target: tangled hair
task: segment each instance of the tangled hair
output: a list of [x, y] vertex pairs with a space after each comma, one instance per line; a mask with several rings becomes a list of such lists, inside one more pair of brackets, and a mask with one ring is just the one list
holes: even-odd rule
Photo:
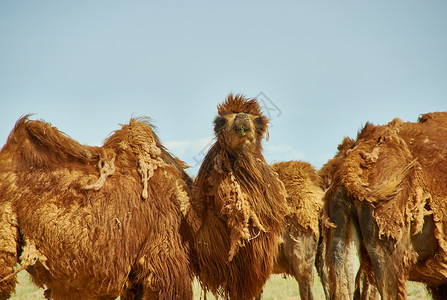
[[[254, 147], [248, 147], [236, 153], [230, 150], [222, 140], [224, 133], [216, 132], [218, 139], [206, 155], [196, 179], [193, 197], [200, 209], [201, 225], [194, 234], [198, 278], [204, 288], [225, 298], [238, 299], [252, 299], [258, 295], [272, 270], [273, 262], [278, 250], [278, 243], [285, 216], [288, 212], [285, 189], [278, 176], [265, 161], [257, 142]], [[230, 95], [223, 104], [218, 106], [219, 114], [246, 112], [261, 117], [263, 121], [258, 124], [259, 137], [266, 129], [268, 120], [262, 115], [258, 102], [253, 99]]]
[[218, 114], [221, 116], [231, 113], [239, 113], [241, 112], [260, 116], [262, 115], [262, 111], [259, 104], [255, 98], [250, 99], [240, 94], [234, 95], [230, 93], [222, 104], [218, 104], [217, 109], [218, 107]]
[[345, 137], [342, 142], [342, 143], [338, 145], [337, 150], [338, 150], [335, 156], [323, 165], [323, 167], [318, 171], [318, 175], [320, 176], [322, 181], [321, 183], [323, 188], [326, 189], [332, 184], [334, 178], [333, 178], [337, 169], [342, 162], [345, 155], [354, 144], [355, 142], [354, 140], [348, 137]]
[[[192, 299], [192, 271], [190, 265], [190, 234], [181, 214], [181, 204], [189, 201], [191, 181], [184, 170], [185, 164], [174, 157], [163, 147], [146, 118], [132, 119], [109, 137], [102, 147], [84, 146], [45, 122], [28, 120], [27, 115], [17, 122], [0, 154], [0, 298], [7, 298], [14, 290], [17, 270], [26, 268], [40, 287], [47, 286], [47, 297], [59, 299], [68, 296], [81, 299], [113, 298], [129, 299], [134, 290], [139, 290], [141, 297], [167, 299]], [[21, 265], [15, 272], [14, 267], [19, 261]]]
[[322, 200], [323, 196], [322, 181], [320, 177], [313, 166], [309, 163], [301, 161], [284, 161], [273, 163], [271, 166], [278, 175], [280, 179], [284, 184], [288, 195], [287, 199], [290, 209], [290, 213], [289, 217], [294, 220], [299, 230], [303, 232], [310, 232], [314, 237], [319, 238], [319, 220], [323, 204]]
[[[374, 270], [380, 269], [380, 274], [376, 274], [375, 280], [383, 298], [387, 298], [395, 296], [404, 298], [406, 293], [405, 282], [411, 280], [426, 283], [434, 298], [444, 300], [446, 292], [447, 238], [447, 190], [446, 186], [447, 162], [447, 112], [436, 112], [421, 115], [417, 122], [403, 122], [399, 117], [384, 125], [366, 124], [358, 134], [355, 142], [349, 141], [350, 147], [340, 146], [338, 155], [329, 163], [334, 164], [327, 173], [332, 182], [325, 194], [325, 228], [324, 233], [327, 238], [329, 264], [331, 265], [330, 280], [334, 282], [334, 293], [347, 293], [345, 286], [349, 285], [343, 272], [349, 262], [348, 258], [341, 257], [345, 247], [340, 247], [348, 242], [350, 232], [342, 232], [344, 224], [354, 221], [360, 224], [357, 228], [364, 237], [363, 242]], [[363, 213], [351, 212], [349, 206], [356, 208], [361, 206]], [[331, 220], [336, 225], [336, 229], [331, 228]], [[421, 245], [430, 249], [421, 251]], [[392, 282], [391, 277], [397, 279]]]

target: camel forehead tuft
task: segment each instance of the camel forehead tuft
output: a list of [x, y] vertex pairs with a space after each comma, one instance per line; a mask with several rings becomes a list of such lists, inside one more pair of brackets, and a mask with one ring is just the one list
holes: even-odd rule
[[261, 116], [262, 112], [261, 108], [256, 98], [247, 98], [240, 94], [232, 95], [234, 94], [229, 94], [226, 99], [223, 103], [218, 105], [218, 115], [223, 116], [232, 113], [239, 113], [241, 112]]

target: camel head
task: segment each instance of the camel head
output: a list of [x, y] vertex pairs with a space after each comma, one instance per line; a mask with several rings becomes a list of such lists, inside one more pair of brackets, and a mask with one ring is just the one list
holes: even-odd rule
[[214, 130], [220, 144], [231, 152], [236, 153], [249, 149], [254, 150], [261, 150], [261, 141], [264, 137], [264, 133], [268, 130], [268, 119], [263, 115], [259, 104], [256, 99], [248, 99], [241, 95], [236, 95], [230, 94], [224, 102], [218, 105], [218, 115], [214, 122]]

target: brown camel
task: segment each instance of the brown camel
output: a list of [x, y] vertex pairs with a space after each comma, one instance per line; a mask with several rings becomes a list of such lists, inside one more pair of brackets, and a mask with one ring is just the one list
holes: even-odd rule
[[266, 162], [262, 154], [261, 142], [267, 130], [268, 119], [262, 114], [260, 106], [256, 100], [230, 94], [224, 102], [218, 106], [218, 116], [213, 123], [217, 140], [205, 157], [195, 181], [194, 202], [183, 204], [183, 211], [193, 229], [196, 273], [204, 289], [228, 299], [253, 299], [260, 293], [265, 282], [273, 270], [273, 261], [277, 257], [282, 231], [282, 226], [289, 211], [286, 198], [286, 191], [278, 176]]
[[327, 259], [329, 267], [329, 280], [332, 299], [351, 299], [354, 293], [355, 269], [352, 263], [359, 252], [362, 260], [370, 263], [376, 285], [383, 299], [406, 299], [405, 281], [409, 280], [424, 282], [434, 299], [447, 299], [447, 239], [445, 234], [447, 223], [447, 113], [431, 113], [420, 116], [417, 123], [406, 122], [396, 119], [384, 126], [378, 126], [368, 123], [359, 133], [355, 142], [340, 158], [334, 174], [333, 181], [325, 196], [326, 229], [324, 234], [327, 242]]
[[[190, 236], [180, 210], [180, 203], [188, 201], [191, 183], [183, 169], [185, 165], [178, 159], [170, 155], [160, 142], [151, 125], [145, 119], [131, 119], [129, 124], [114, 132], [101, 147], [84, 146], [44, 122], [30, 120], [25, 116], [19, 120], [0, 153], [0, 299], [7, 299], [14, 291], [17, 271], [25, 269], [30, 273], [35, 284], [46, 289], [45, 296], [54, 299], [114, 299], [120, 295], [122, 299], [192, 299], [192, 274], [188, 241]], [[13, 268], [18, 262], [21, 266], [14, 272]]]

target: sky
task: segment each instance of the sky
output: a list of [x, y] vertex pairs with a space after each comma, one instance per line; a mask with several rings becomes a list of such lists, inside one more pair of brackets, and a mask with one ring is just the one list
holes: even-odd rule
[[22, 115], [33, 113], [32, 119], [43, 119], [82, 144], [99, 146], [114, 131], [134, 117], [148, 116], [152, 119], [162, 143], [174, 154], [191, 166], [188, 173], [195, 175], [214, 137], [212, 122], [217, 114], [217, 106], [230, 92], [258, 98], [271, 122], [269, 140], [263, 143], [266, 162], [289, 160], [308, 161], [318, 169], [336, 153], [338, 145], [345, 136], [355, 137], [365, 123], [384, 124], [396, 117], [414, 122], [422, 112], [447, 111], [447, 1], [440, 0], [344, 1], [281, 1], [210, 1], [171, 1], [61, 0], [47, 1], [1, 0], [0, 5], [0, 146], [4, 144], [15, 123]]

